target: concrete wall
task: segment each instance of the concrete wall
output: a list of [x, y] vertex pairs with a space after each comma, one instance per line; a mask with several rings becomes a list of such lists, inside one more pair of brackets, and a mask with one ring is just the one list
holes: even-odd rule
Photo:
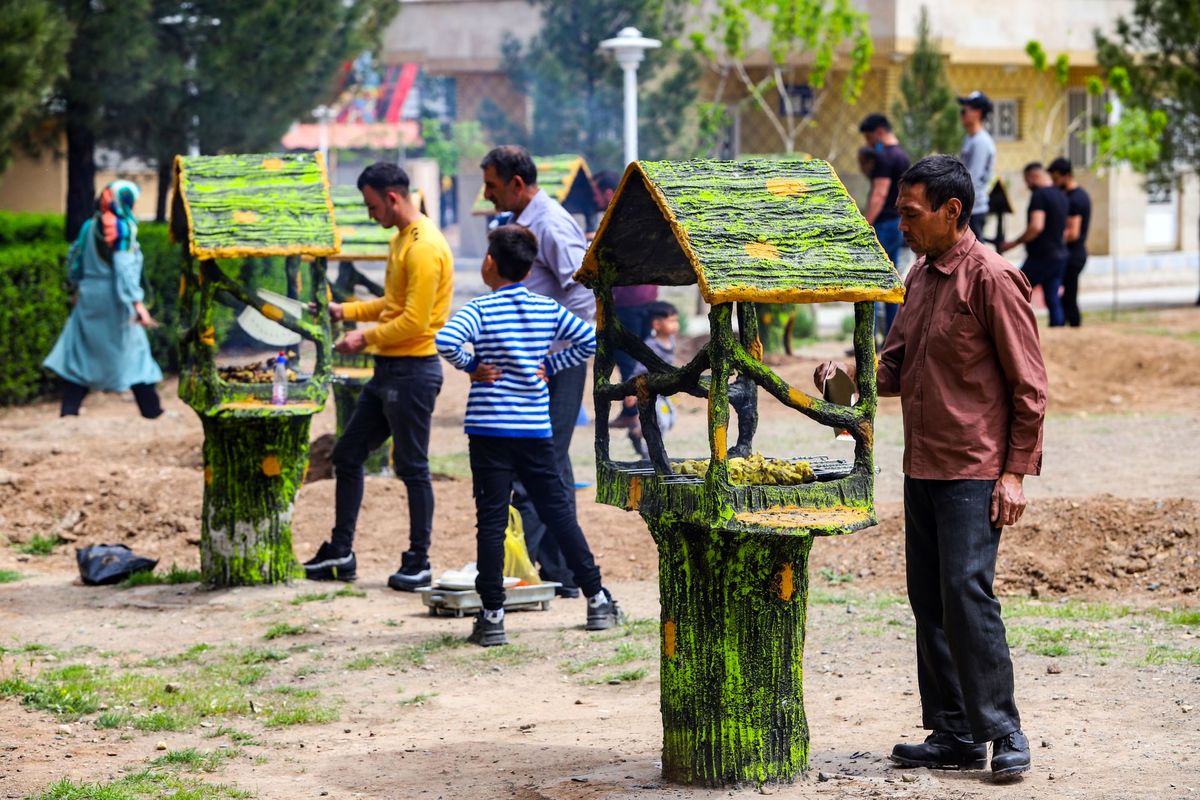
[[401, 0], [401, 10], [384, 33], [383, 56], [386, 63], [415, 62], [436, 73], [502, 71], [501, 43], [505, 32], [510, 32], [522, 41], [527, 41], [540, 27], [540, 10], [525, 0]]

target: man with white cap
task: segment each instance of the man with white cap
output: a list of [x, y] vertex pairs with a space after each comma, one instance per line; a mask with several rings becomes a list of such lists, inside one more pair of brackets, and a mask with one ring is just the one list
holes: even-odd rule
[[983, 228], [989, 208], [988, 188], [993, 176], [996, 154], [995, 144], [990, 135], [984, 127], [984, 122], [993, 109], [993, 105], [986, 95], [977, 90], [957, 99], [960, 109], [961, 122], [966, 134], [961, 148], [960, 157], [972, 178], [975, 192], [975, 200], [969, 220], [969, 227], [978, 239], [983, 241]]

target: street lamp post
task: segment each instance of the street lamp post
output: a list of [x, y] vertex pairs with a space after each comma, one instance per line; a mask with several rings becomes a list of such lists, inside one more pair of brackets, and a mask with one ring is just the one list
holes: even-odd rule
[[640, 31], [632, 27], [626, 27], [620, 31], [616, 37], [602, 41], [600, 45], [602, 49], [612, 50], [623, 71], [624, 79], [624, 143], [625, 163], [631, 163], [638, 159], [637, 103], [637, 69], [647, 50], [661, 47], [661, 41], [643, 37]]

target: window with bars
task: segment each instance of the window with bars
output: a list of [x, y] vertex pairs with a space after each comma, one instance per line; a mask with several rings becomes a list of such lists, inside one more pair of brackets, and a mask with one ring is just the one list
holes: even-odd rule
[[1089, 168], [1096, 158], [1096, 144], [1088, 142], [1087, 132], [1090, 126], [1103, 123], [1106, 113], [1107, 93], [1098, 96], [1089, 94], [1084, 88], [1068, 90], [1068, 126], [1067, 153], [1074, 167]]
[[1018, 113], [1018, 101], [1014, 99], [993, 100], [994, 110], [985, 121], [984, 125], [994, 140], [998, 142], [1011, 142], [1020, 140], [1020, 133]]

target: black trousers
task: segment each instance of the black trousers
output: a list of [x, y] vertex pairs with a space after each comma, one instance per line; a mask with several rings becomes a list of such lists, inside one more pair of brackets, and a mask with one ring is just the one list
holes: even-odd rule
[[[575, 517], [574, 477], [569, 450], [580, 411], [587, 376], [588, 366], [587, 362], [551, 375], [549, 383], [549, 412], [551, 420], [553, 449], [552, 459], [563, 481], [570, 488], [569, 497], [573, 521]], [[547, 521], [541, 518], [523, 482], [517, 481], [514, 485], [512, 503], [521, 515], [527, 549], [531, 559], [540, 564], [539, 574], [543, 580], [560, 582], [566, 587], [576, 587], [572, 573], [557, 541], [558, 531], [548, 528]]]
[[576, 518], [573, 483], [565, 482], [555, 460], [555, 448], [551, 439], [514, 438], [469, 435], [469, 450], [477, 523], [477, 568], [476, 589], [486, 610], [503, 608], [505, 596], [503, 585], [504, 540], [508, 519], [508, 509], [514, 481], [519, 479], [524, 485], [537, 514], [551, 529], [576, 585], [582, 588], [586, 596], [593, 596], [601, 591], [601, 574]]
[[[163, 413], [160, 400], [155, 385], [151, 384], [135, 384], [130, 387], [142, 417], [149, 419], [155, 419]], [[83, 401], [90, 390], [87, 386], [64, 380], [63, 393], [60, 409], [60, 416], [78, 416]]]
[[1000, 532], [990, 522], [990, 502], [995, 480], [938, 481], [904, 478], [908, 594], [916, 623], [918, 681], [925, 728], [970, 736], [978, 743], [993, 740], [1020, 728], [1020, 719], [1015, 703], [1013, 670], [999, 603], [992, 591]]
[[1079, 327], [1081, 323], [1081, 314], [1078, 304], [1078, 287], [1079, 277], [1086, 264], [1087, 257], [1085, 253], [1082, 257], [1069, 255], [1063, 281], [1062, 303], [1067, 324], [1073, 327]]
[[358, 516], [364, 492], [364, 462], [390, 435], [392, 439], [392, 459], [394, 472], [405, 484], [408, 498], [410, 530], [409, 553], [420, 566], [427, 560], [433, 522], [434, 500], [428, 458], [432, 414], [442, 383], [442, 368], [437, 356], [422, 357], [376, 357], [373, 377], [362, 390], [351, 418], [333, 450], [332, 459], [336, 481], [335, 500], [335, 523], [331, 538], [332, 544], [342, 550], [352, 549]]

